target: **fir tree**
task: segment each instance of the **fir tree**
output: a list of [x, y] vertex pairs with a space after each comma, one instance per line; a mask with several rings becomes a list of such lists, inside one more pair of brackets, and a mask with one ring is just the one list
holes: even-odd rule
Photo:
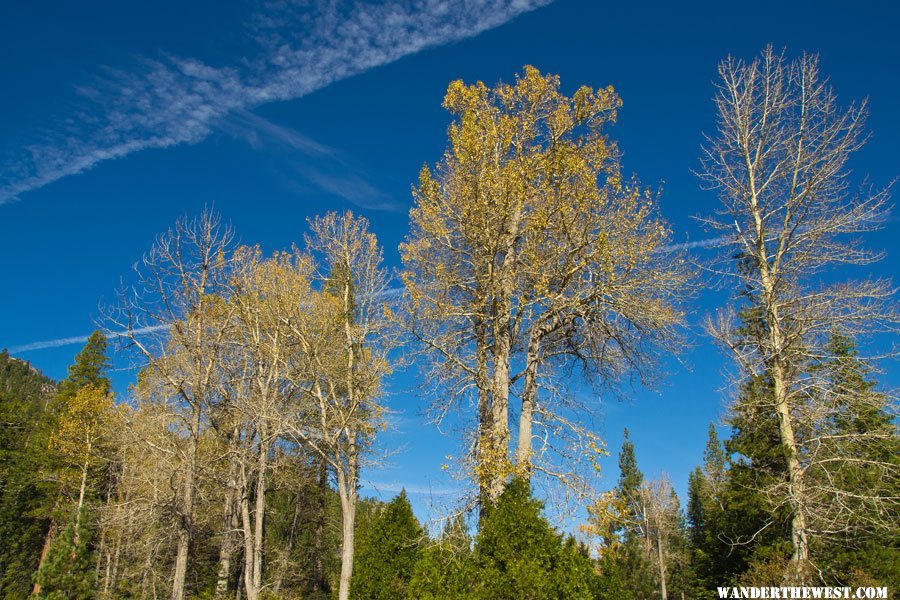
[[49, 521], [46, 517], [55, 493], [39, 475], [43, 465], [50, 429], [49, 416], [47, 410], [50, 397], [55, 393], [55, 384], [27, 363], [12, 357], [5, 351], [0, 351], [0, 598], [25, 598], [32, 589], [32, 577], [38, 564]]
[[351, 582], [351, 597], [378, 600], [400, 599], [405, 598], [425, 534], [413, 513], [404, 490], [399, 495], [387, 504], [371, 525], [361, 533], [357, 546], [354, 572]]
[[93, 523], [87, 507], [83, 507], [78, 518], [72, 518], [60, 534], [54, 538], [48, 551], [44, 563], [37, 574], [36, 581], [40, 587], [37, 597], [52, 600], [90, 600], [96, 596], [95, 568], [96, 555], [93, 549]]
[[108, 349], [108, 341], [102, 332], [96, 331], [90, 335], [81, 351], [75, 356], [73, 364], [69, 367], [66, 379], [59, 384], [59, 396], [64, 399], [74, 396], [81, 388], [89, 385], [99, 388], [105, 393], [110, 392], [111, 383], [108, 377], [108, 370], [111, 364], [107, 355]]
[[477, 583], [472, 597], [486, 600], [567, 598], [578, 599], [595, 597], [597, 590], [594, 572], [588, 560], [573, 544], [564, 542], [541, 514], [542, 503], [532, 498], [528, 481], [516, 478], [509, 484], [501, 495], [496, 506], [489, 507], [480, 521], [474, 556]]
[[650, 597], [654, 591], [654, 585], [649, 563], [640, 539], [643, 517], [641, 490], [644, 483], [644, 477], [638, 466], [633, 443], [630, 439], [628, 430], [625, 428], [623, 442], [618, 458], [619, 476], [615, 494], [624, 510], [620, 527], [621, 544], [615, 554], [619, 565], [619, 570], [634, 600], [643, 600]]
[[409, 600], [453, 600], [459, 598], [468, 598], [471, 594], [475, 573], [472, 558], [471, 543], [463, 517], [459, 516], [447, 524], [440, 538], [426, 546], [422, 551], [415, 566], [413, 575], [406, 595]]

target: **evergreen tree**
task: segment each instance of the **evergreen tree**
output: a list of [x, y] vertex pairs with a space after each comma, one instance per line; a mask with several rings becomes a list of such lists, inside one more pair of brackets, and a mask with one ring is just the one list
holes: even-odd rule
[[12, 357], [5, 351], [0, 351], [0, 597], [19, 598], [26, 597], [32, 590], [32, 577], [37, 567], [49, 523], [47, 516], [54, 492], [40, 476], [46, 451], [50, 426], [47, 409], [50, 398], [55, 392], [55, 384], [27, 363]]
[[651, 597], [655, 589], [649, 562], [640, 538], [643, 527], [643, 516], [641, 492], [644, 482], [644, 477], [638, 466], [633, 443], [630, 439], [628, 430], [625, 428], [623, 442], [618, 458], [619, 476], [615, 493], [620, 504], [624, 509], [620, 523], [620, 532], [621, 544], [615, 554], [624, 581], [634, 600], [644, 600]]
[[489, 507], [480, 521], [474, 555], [474, 561], [477, 574], [472, 597], [485, 600], [542, 599], [559, 598], [584, 599], [596, 597], [597, 591], [596, 577], [588, 559], [571, 543], [565, 543], [541, 514], [542, 503], [531, 497], [529, 482], [516, 477], [501, 495], [496, 506]]
[[89, 600], [96, 597], [95, 565], [96, 555], [93, 549], [93, 523], [87, 507], [83, 507], [79, 518], [72, 518], [61, 533], [52, 541], [43, 565], [36, 575], [36, 582], [41, 586], [37, 597], [52, 600]]
[[351, 597], [379, 600], [405, 599], [425, 534], [413, 513], [405, 491], [401, 491], [399, 495], [387, 504], [371, 525], [361, 532], [356, 551], [355, 567], [351, 583]]
[[471, 543], [464, 520], [461, 515], [447, 524], [439, 539], [429, 544], [423, 549], [415, 566], [407, 593], [408, 600], [451, 600], [470, 597], [475, 574], [472, 558]]
[[108, 377], [108, 370], [111, 364], [107, 355], [108, 349], [108, 341], [102, 332], [96, 330], [88, 338], [84, 346], [75, 357], [73, 363], [68, 369], [67, 378], [60, 383], [59, 390], [59, 398], [64, 401], [72, 397], [82, 388], [91, 385], [106, 393], [110, 391], [111, 383]]
[[889, 407], [889, 396], [877, 390], [877, 383], [872, 377], [872, 367], [860, 357], [851, 339], [841, 335], [833, 335], [827, 349], [828, 359], [822, 368], [828, 381], [827, 390], [832, 391], [840, 404], [832, 411], [824, 433], [836, 440], [850, 440], [838, 450], [859, 460], [844, 465], [842, 469], [827, 475], [840, 478], [834, 486], [848, 493], [840, 499], [847, 508], [860, 514], [859, 526], [853, 530], [843, 532], [812, 550], [823, 558], [825, 571], [838, 584], [881, 585], [892, 587], [900, 586], [900, 543], [897, 536], [888, 536], [866, 527], [868, 519], [879, 519], [900, 523], [900, 515], [895, 502], [886, 503], [884, 514], [866, 516], [867, 507], [853, 503], [854, 491], [860, 495], [878, 495], [885, 498], [896, 498], [895, 480], [883, 477], [884, 465], [891, 465], [896, 470], [900, 464], [900, 443]]

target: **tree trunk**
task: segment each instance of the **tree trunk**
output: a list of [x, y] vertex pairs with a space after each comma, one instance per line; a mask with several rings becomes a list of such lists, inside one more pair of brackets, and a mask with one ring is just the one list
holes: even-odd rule
[[347, 470], [346, 474], [341, 467], [337, 469], [338, 488], [342, 509], [342, 538], [341, 569], [339, 591], [339, 600], [349, 600], [350, 587], [353, 569], [355, 536], [355, 522], [357, 498], [358, 460], [355, 442], [355, 432], [347, 435], [351, 441], [348, 445], [347, 458]]
[[667, 596], [666, 573], [664, 557], [662, 536], [657, 533], [657, 550], [659, 571], [660, 583], [661, 600], [667, 600]]
[[83, 507], [86, 494], [88, 469], [89, 467], [89, 460], [92, 444], [88, 438], [87, 445], [87, 451], [82, 468], [79, 496], [76, 509], [75, 524], [72, 554], [74, 560], [76, 553], [76, 549], [79, 545], [80, 541], [80, 527]]
[[799, 453], [795, 435], [789, 395], [788, 370], [784, 359], [785, 343], [774, 288], [769, 270], [764, 263], [762, 270], [762, 278], [766, 316], [769, 333], [769, 342], [772, 348], [771, 373], [773, 381], [775, 406], [778, 419], [780, 439], [786, 454], [788, 483], [788, 498], [791, 511], [791, 535], [793, 547], [792, 562], [798, 577], [809, 557], [807, 531], [804, 509], [804, 491], [803, 470], [799, 460]]
[[[492, 420], [490, 408], [490, 383], [488, 379], [487, 338], [487, 328], [484, 320], [481, 316], [475, 318], [476, 344], [476, 369], [477, 379], [479, 422], [478, 437], [476, 449], [476, 464], [481, 465], [487, 463], [488, 449], [488, 434], [492, 429]], [[486, 508], [490, 503], [489, 481], [482, 469], [478, 477], [479, 491], [479, 518], [483, 515]]]
[[491, 428], [489, 434], [487, 464], [481, 466], [486, 470], [488, 479], [488, 494], [491, 504], [496, 503], [505, 488], [508, 473], [509, 433], [509, 398], [511, 342], [510, 335], [510, 310], [509, 300], [505, 298], [495, 302], [494, 309], [495, 313], [493, 336], [494, 340], [492, 389], [490, 410], [491, 416]]
[[254, 552], [253, 571], [254, 586], [258, 591], [262, 586], [263, 541], [265, 513], [265, 494], [268, 451], [268, 443], [264, 440], [268, 432], [263, 427], [260, 434], [260, 440], [255, 494], [254, 537], [253, 554]]
[[325, 538], [327, 514], [328, 475], [326, 460], [320, 457], [319, 462], [317, 509], [314, 546], [315, 550], [315, 568], [313, 586], [313, 593], [330, 595], [330, 591], [323, 558], [325, 550]]
[[339, 600], [348, 600], [353, 568], [354, 555], [355, 511], [355, 491], [348, 494], [346, 490], [341, 493], [342, 515], [342, 538], [341, 569], [339, 591]]
[[228, 485], [225, 491], [225, 501], [223, 529], [219, 555], [219, 566], [217, 574], [216, 596], [225, 596], [228, 592], [228, 586], [231, 574], [231, 567], [234, 550], [234, 532], [236, 528], [235, 499], [235, 488], [237, 484], [234, 477], [230, 475]]
[[253, 575], [254, 569], [255, 556], [249, 505], [249, 500], [246, 487], [242, 487], [243, 490], [240, 502], [244, 547], [244, 564], [243, 575], [244, 587], [248, 600], [258, 600], [258, 590], [255, 584], [255, 580]]
[[[42, 547], [37, 572], [39, 573], [43, 567], [50, 548], [57, 532], [57, 525], [54, 519], [51, 518], [51, 522]], [[32, 596], [36, 596], [40, 594], [42, 590], [40, 583], [36, 581], [34, 584], [32, 592]], [[54, 513], [56, 509], [56, 504], [54, 507]]]
[[185, 469], [185, 479], [183, 487], [177, 535], [176, 557], [174, 567], [171, 600], [185, 600], [185, 585], [189, 556], [191, 532], [193, 521], [195, 476], [197, 448], [199, 439], [201, 412], [199, 401], [195, 399], [192, 408], [191, 433], [188, 445]]

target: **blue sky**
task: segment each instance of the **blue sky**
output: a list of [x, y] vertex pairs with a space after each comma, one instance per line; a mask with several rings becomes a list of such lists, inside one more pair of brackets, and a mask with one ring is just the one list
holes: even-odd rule
[[[212, 204], [234, 225], [241, 240], [280, 250], [301, 239], [307, 216], [348, 207], [370, 218], [391, 266], [398, 265], [397, 246], [406, 232], [411, 186], [422, 164], [435, 162], [444, 148], [449, 118], [439, 105], [450, 80], [510, 81], [525, 63], [560, 75], [564, 89], [613, 85], [624, 100], [619, 122], [611, 131], [623, 150], [625, 171], [662, 190], [660, 205], [679, 242], [709, 237], [691, 217], [715, 210], [716, 196], [701, 190], [694, 174], [704, 132], [713, 132], [712, 86], [717, 62], [729, 53], [751, 59], [769, 42], [792, 53], [817, 52], [842, 101], [870, 98], [872, 140], [853, 162], [858, 174], [882, 186], [898, 175], [900, 81], [899, 9], [894, 3], [840, 2], [673, 3], [516, 0], [431, 1], [370, 3], [157, 0], [153, 3], [34, 1], [0, 3], [0, 254], [5, 258], [0, 299], [0, 344], [58, 379], [80, 346], [70, 340], [89, 333], [105, 301], [158, 234], [179, 216]], [[671, 360], [664, 383], [656, 390], [627, 390], [628, 402], [595, 399], [601, 410], [595, 424], [613, 454], [605, 463], [603, 486], [613, 485], [623, 426], [630, 428], [641, 467], [651, 477], [664, 468], [683, 494], [689, 472], [701, 458], [708, 423], [722, 414], [725, 359], [696, 326], [681, 362]], [[439, 473], [446, 454], [456, 454], [456, 440], [424, 425], [417, 415], [424, 406], [410, 374], [391, 381], [398, 428], [384, 442], [400, 449], [387, 469], [367, 476], [386, 497], [405, 484], [421, 517], [432, 504], [451, 500], [457, 484]], [[896, 217], [868, 241], [889, 254], [872, 272], [893, 277], [898, 269]], [[692, 325], [728, 299], [728, 291], [702, 293], [688, 308]], [[884, 385], [900, 385], [894, 363], [885, 365]], [[118, 389], [124, 390], [132, 374], [123, 369], [115, 373]]]

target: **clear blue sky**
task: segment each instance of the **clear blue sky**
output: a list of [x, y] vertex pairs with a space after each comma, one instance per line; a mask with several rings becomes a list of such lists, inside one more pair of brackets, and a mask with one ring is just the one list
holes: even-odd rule
[[[99, 307], [159, 233], [179, 216], [212, 204], [235, 226], [241, 240], [280, 250], [301, 239], [307, 216], [349, 207], [370, 218], [391, 266], [398, 265], [397, 246], [406, 232], [411, 185], [422, 163], [434, 163], [445, 145], [448, 116], [439, 106], [449, 80], [511, 81], [525, 63], [561, 76], [564, 90], [613, 84], [625, 102], [612, 134], [624, 150], [624, 167], [650, 186], [662, 185], [661, 208], [680, 242], [707, 237], [690, 217], [714, 210], [717, 199], [693, 177], [703, 133], [713, 131], [712, 86], [717, 62], [729, 53], [752, 59], [769, 42], [792, 53], [817, 52], [842, 101], [870, 98], [872, 140], [854, 161], [857, 171], [881, 186], [899, 174], [900, 8], [889, 2], [708, 2], [682, 6], [672, 2], [523, 1], [415, 2], [356, 6], [314, 0], [297, 9], [288, 2], [159, 0], [155, 2], [14, 0], [0, 5], [0, 254], [4, 257], [0, 310], [0, 344], [58, 379], [80, 346], [65, 341], [91, 332]], [[605, 463], [604, 486], [616, 480], [615, 456], [624, 426], [631, 430], [641, 468], [651, 477], [664, 468], [683, 495], [688, 473], [700, 461], [708, 423], [722, 414], [725, 359], [697, 329], [681, 363], [666, 364], [669, 375], [657, 391], [634, 389], [627, 403], [603, 401], [597, 426], [613, 454]], [[406, 484], [422, 517], [432, 502], [424, 491], [450, 492], [456, 485], [438, 473], [445, 455], [456, 453], [456, 440], [422, 424], [413, 377], [399, 376], [391, 383], [399, 427], [385, 445], [402, 447], [387, 470], [367, 475], [385, 495]], [[889, 255], [873, 272], [893, 277], [899, 264], [895, 218], [870, 243]], [[693, 325], [729, 296], [724, 292], [707, 292], [689, 306]], [[886, 365], [885, 384], [899, 385], [895, 363]], [[118, 371], [116, 387], [124, 391], [132, 373]]]

